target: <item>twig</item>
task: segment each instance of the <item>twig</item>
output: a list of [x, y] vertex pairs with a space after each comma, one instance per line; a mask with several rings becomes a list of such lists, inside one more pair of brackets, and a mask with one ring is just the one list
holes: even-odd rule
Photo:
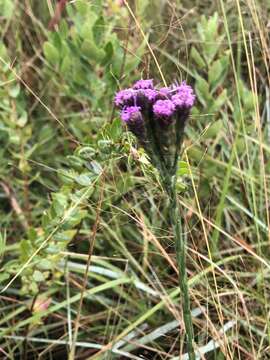
[[67, 0], [59, 0], [58, 4], [57, 2], [55, 13], [48, 26], [48, 29], [52, 31], [56, 29], [55, 28], [59, 23], [61, 19], [62, 15], [63, 12], [66, 6], [67, 2]]

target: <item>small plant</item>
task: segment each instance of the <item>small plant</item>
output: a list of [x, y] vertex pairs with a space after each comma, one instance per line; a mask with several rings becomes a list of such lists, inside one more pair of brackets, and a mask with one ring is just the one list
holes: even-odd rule
[[137, 138], [139, 143], [145, 150], [149, 156], [152, 163], [158, 170], [161, 178], [161, 181], [168, 195], [170, 203], [170, 221], [173, 228], [179, 273], [179, 283], [183, 298], [183, 313], [188, 343], [188, 351], [190, 360], [195, 360], [195, 356], [193, 342], [194, 338], [189, 299], [186, 268], [186, 253], [185, 242], [182, 235], [182, 228], [176, 192], [177, 166], [185, 127], [189, 112], [195, 101], [195, 96], [192, 88], [184, 82], [180, 85], [176, 84], [158, 89], [154, 87], [153, 80], [140, 80], [135, 83], [132, 88], [122, 90], [117, 93], [115, 99], [115, 105], [121, 109], [121, 118], [128, 128]]

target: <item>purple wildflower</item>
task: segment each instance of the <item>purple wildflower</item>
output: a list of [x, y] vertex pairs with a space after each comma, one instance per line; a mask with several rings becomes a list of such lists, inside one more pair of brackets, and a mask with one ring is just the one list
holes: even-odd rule
[[122, 107], [126, 105], [132, 105], [130, 104], [135, 97], [136, 96], [136, 92], [134, 89], [128, 88], [129, 89], [120, 90], [120, 91], [116, 93], [115, 100], [115, 105], [119, 107]]
[[143, 80], [139, 80], [133, 85], [133, 89], [139, 90], [140, 89], [153, 89], [154, 87], [153, 83], [153, 79], [149, 79], [145, 80], [141, 79]]
[[153, 111], [156, 116], [160, 118], [167, 118], [173, 115], [175, 111], [175, 107], [174, 103], [170, 100], [158, 100], [153, 106]]
[[138, 89], [138, 94], [143, 96], [144, 97], [151, 103], [155, 101], [158, 93], [156, 90], [152, 89], [140, 89], [139, 91]]
[[123, 122], [127, 123], [131, 122], [135, 122], [139, 120], [142, 120], [141, 112], [141, 107], [137, 106], [128, 106], [130, 107], [125, 107], [121, 112], [121, 118]]
[[173, 102], [178, 109], [181, 108], [191, 108], [194, 104], [196, 98], [193, 91], [192, 87], [183, 82], [180, 86], [175, 87], [175, 89], [177, 92], [176, 94], [171, 97], [173, 98], [171, 98]]

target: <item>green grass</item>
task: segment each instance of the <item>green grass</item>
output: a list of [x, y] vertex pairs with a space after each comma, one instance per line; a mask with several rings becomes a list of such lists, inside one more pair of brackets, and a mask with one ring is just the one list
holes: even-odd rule
[[187, 266], [196, 342], [201, 359], [268, 359], [270, 335], [269, 282], [270, 257], [269, 248], [269, 176], [270, 172], [269, 121], [269, 66], [268, 3], [257, 0], [235, 1], [147, 1], [107, 2], [79, 0], [67, 3], [57, 28], [52, 32], [47, 29], [56, 8], [56, 1], [22, 1], [0, 0], [0, 234], [0, 354], [1, 359], [171, 359], [187, 358], [172, 230], [169, 225], [167, 199], [157, 175], [141, 149], [137, 149], [133, 137], [122, 128], [112, 104], [115, 91], [126, 86], [142, 76], [155, 78], [159, 83], [185, 79], [195, 87], [197, 102], [187, 127], [184, 148], [179, 170], [178, 197], [185, 223], [187, 243]]

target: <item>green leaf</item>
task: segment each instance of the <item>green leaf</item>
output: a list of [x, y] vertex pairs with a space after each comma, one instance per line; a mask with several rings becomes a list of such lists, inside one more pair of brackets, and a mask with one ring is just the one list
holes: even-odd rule
[[93, 27], [92, 32], [93, 30], [93, 35], [96, 45], [100, 46], [100, 45], [104, 39], [104, 30], [106, 25], [103, 17], [101, 15], [94, 24]]
[[[65, 223], [65, 227], [68, 228], [72, 227], [72, 228], [78, 225], [87, 215], [87, 211], [85, 210], [76, 210], [71, 213], [69, 217]], [[77, 200], [78, 201], [82, 198], [80, 197], [78, 197]], [[72, 197], [75, 199], [76, 196]], [[78, 195], [78, 191], [77, 194], [75, 195]], [[90, 193], [92, 193], [91, 191]]]
[[179, 161], [178, 164], [178, 168], [177, 172], [179, 176], [188, 175], [189, 175], [189, 169], [188, 164], [184, 161]]
[[52, 267], [52, 262], [46, 259], [42, 259], [38, 262], [37, 267], [41, 270], [48, 270], [52, 269], [53, 265]]
[[78, 171], [83, 169], [85, 164], [85, 161], [79, 157], [75, 155], [70, 155], [68, 156], [67, 157], [67, 158], [69, 165], [75, 169], [75, 170], [79, 170]]
[[212, 124], [212, 125], [208, 127], [207, 131], [203, 134], [202, 138], [205, 139], [210, 139], [215, 138], [219, 135], [223, 128], [223, 121], [220, 119]]
[[209, 85], [207, 81], [203, 78], [197, 74], [196, 79], [197, 79], [196, 82], [195, 86], [196, 90], [196, 93], [200, 101], [206, 108], [207, 105], [207, 101], [208, 103], [210, 99], [211, 100], [209, 89]]
[[82, 174], [80, 175], [75, 177], [75, 181], [80, 185], [84, 186], [88, 186], [91, 185], [92, 181], [92, 177], [87, 174]]
[[223, 69], [223, 68], [222, 64], [220, 60], [215, 60], [209, 68], [208, 75], [208, 79], [210, 83], [211, 88], [213, 88], [214, 87], [216, 83], [219, 79], [222, 73]]
[[44, 276], [43, 276], [42, 272], [41, 272], [37, 270], [35, 270], [33, 274], [33, 278], [35, 282], [41, 282], [45, 280]]
[[9, 95], [13, 98], [17, 98], [20, 93], [20, 84], [16, 84], [10, 88], [9, 91]]
[[68, 73], [69, 71], [72, 67], [72, 57], [69, 55], [68, 55], [64, 57], [62, 62], [61, 64], [60, 71], [64, 74]]
[[21, 115], [18, 119], [17, 121], [17, 125], [21, 128], [22, 128], [26, 125], [28, 118], [27, 112], [25, 111], [23, 111]]
[[8, 279], [9, 279], [10, 276], [11, 275], [6, 272], [2, 272], [4, 273], [0, 273], [0, 282], [1, 284]]
[[101, 65], [103, 66], [107, 64], [109, 62], [110, 62], [113, 56], [114, 52], [114, 50], [112, 42], [108, 42], [104, 48], [104, 50], [105, 54], [103, 59], [102, 60]]
[[53, 201], [52, 206], [57, 215], [62, 215], [67, 207], [68, 203], [68, 201], [67, 196], [61, 193], [53, 193], [52, 196]]
[[57, 64], [59, 61], [59, 55], [58, 51], [50, 42], [46, 41], [43, 46], [43, 50], [46, 58], [51, 64]]
[[83, 0], [77, 0], [75, 3], [75, 4], [77, 11], [81, 14], [79, 15], [85, 16], [89, 11], [89, 4]]
[[205, 63], [204, 59], [202, 57], [194, 46], [193, 46], [191, 50], [191, 54], [190, 55], [191, 57], [196, 63], [199, 68], [204, 68], [206, 66]]
[[95, 148], [89, 146], [85, 146], [85, 147], [80, 148], [78, 152], [78, 155], [82, 157], [84, 159], [91, 159], [96, 153], [96, 152]]
[[33, 248], [31, 242], [28, 240], [21, 240], [20, 245], [20, 254], [22, 258], [22, 260], [26, 260], [27, 259], [31, 256], [33, 252]]
[[105, 56], [105, 54], [104, 50], [99, 48], [95, 45], [93, 41], [89, 40], [84, 40], [82, 44], [81, 49], [82, 54], [91, 60], [94, 60], [98, 62], [102, 60]]
[[58, 233], [54, 235], [54, 239], [57, 241], [64, 242], [70, 242], [73, 238], [77, 232], [77, 230], [65, 230], [67, 231], [58, 232]]
[[214, 102], [210, 108], [209, 106], [209, 111], [210, 113], [214, 112], [218, 112], [227, 100], [227, 89], [224, 89], [222, 92]]
[[68, 37], [69, 29], [69, 28], [66, 21], [63, 19], [62, 19], [59, 26], [59, 31], [61, 38], [66, 39]]
[[1, 16], [2, 16], [8, 19], [12, 18], [12, 17], [14, 14], [14, 10], [15, 2], [10, 0], [2, 0], [0, 3], [0, 8]]
[[94, 174], [99, 175], [101, 174], [103, 169], [99, 162], [95, 161], [91, 161], [88, 167], [88, 169], [91, 169], [92, 170]]

